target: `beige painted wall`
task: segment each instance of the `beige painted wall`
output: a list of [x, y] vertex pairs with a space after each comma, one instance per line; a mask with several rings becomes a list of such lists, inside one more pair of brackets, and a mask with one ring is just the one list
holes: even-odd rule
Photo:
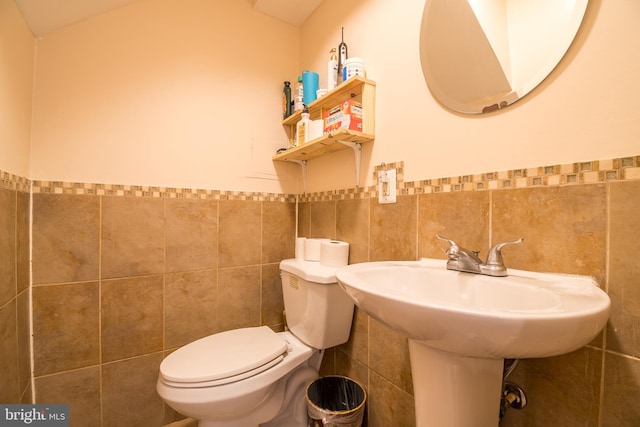
[[287, 142], [281, 124], [281, 97], [283, 80], [297, 72], [299, 28], [254, 11], [248, 2], [234, 0], [210, 1], [141, 0], [132, 4], [66, 28], [39, 40], [35, 91], [32, 156], [32, 179], [217, 189], [280, 192], [286, 190], [287, 170], [298, 170], [292, 166], [280, 169], [280, 183], [270, 157]]
[[[376, 103], [376, 140], [363, 147], [362, 184], [371, 185], [373, 167], [383, 162], [405, 161], [405, 181], [415, 180], [627, 156], [640, 154], [640, 123], [637, 103], [640, 90], [640, 57], [633, 53], [640, 51], [640, 27], [636, 24], [640, 11], [640, 2], [632, 0], [611, 1], [591, 0], [581, 29], [572, 47], [554, 73], [526, 98], [504, 111], [481, 117], [458, 115], [443, 108], [433, 99], [423, 78], [419, 55], [419, 34], [424, 0], [405, 0], [399, 8], [398, 2], [390, 0], [364, 0], [354, 1], [326, 0], [302, 28], [301, 67], [321, 71], [321, 87], [329, 49], [340, 42], [340, 27], [344, 26], [350, 56], [363, 56], [368, 77], [377, 82]], [[307, 190], [312, 192], [354, 186], [352, 154], [345, 151], [309, 163]]]
[[[294, 79], [301, 69], [319, 70], [323, 87], [329, 48], [338, 44], [342, 25], [350, 55], [364, 57], [369, 77], [377, 82], [376, 140], [364, 146], [361, 184], [371, 185], [374, 165], [405, 160], [405, 181], [635, 155], [640, 151], [640, 130], [634, 94], [640, 93], [640, 58], [632, 53], [640, 50], [640, 29], [633, 20], [640, 14], [640, 3], [631, 0], [590, 2], [584, 25], [569, 53], [550, 78], [524, 100], [504, 111], [481, 117], [457, 115], [440, 106], [430, 94], [421, 72], [418, 46], [423, 0], [405, 0], [401, 8], [392, 0], [325, 1], [300, 29], [260, 14], [243, 1], [143, 0], [47, 36], [38, 42], [31, 165], [31, 179], [149, 185], [253, 191], [300, 192], [302, 179], [297, 165], [270, 162], [274, 149], [287, 143], [280, 122], [280, 92], [283, 79]], [[347, 150], [309, 162], [307, 192], [355, 186], [352, 152]]]
[[34, 65], [35, 49], [35, 39], [22, 18], [14, 0], [0, 0], [0, 170], [24, 177], [29, 176], [29, 158]]

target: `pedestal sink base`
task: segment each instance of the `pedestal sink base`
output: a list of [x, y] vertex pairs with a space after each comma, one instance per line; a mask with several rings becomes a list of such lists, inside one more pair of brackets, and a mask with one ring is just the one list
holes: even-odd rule
[[412, 369], [417, 427], [497, 427], [499, 423], [499, 414], [502, 389], [503, 359], [468, 357], [435, 349], [419, 341], [409, 339], [410, 360]]

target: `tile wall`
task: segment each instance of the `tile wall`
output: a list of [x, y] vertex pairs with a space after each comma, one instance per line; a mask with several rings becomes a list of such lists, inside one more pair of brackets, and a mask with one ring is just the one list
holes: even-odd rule
[[154, 196], [153, 191], [138, 195], [77, 194], [77, 188], [58, 191], [34, 182], [33, 209], [33, 295], [34, 371], [37, 402], [70, 402], [72, 426], [160, 426], [181, 417], [163, 404], [154, 390], [160, 362], [171, 351], [200, 337], [229, 329], [266, 324], [280, 331], [283, 327], [283, 306], [278, 264], [281, 259], [294, 257], [295, 204], [283, 199], [272, 201], [265, 195], [251, 197], [215, 194]]
[[[503, 252], [507, 265], [515, 269], [594, 275], [612, 299], [612, 314], [606, 330], [588, 346], [563, 356], [522, 361], [509, 379], [526, 389], [529, 405], [524, 411], [509, 410], [501, 426], [506, 427], [635, 427], [640, 426], [640, 343], [640, 214], [640, 157], [407, 183], [399, 182], [397, 204], [379, 205], [371, 189], [310, 195], [300, 206], [300, 233], [309, 237], [329, 237], [351, 242], [350, 263], [367, 261], [417, 259], [421, 257], [444, 258], [445, 243], [434, 238], [438, 233], [485, 254], [491, 243], [525, 237], [524, 244], [506, 247]], [[334, 372], [355, 378], [364, 384], [369, 394], [368, 427], [414, 426], [413, 393], [407, 339], [358, 310], [350, 342], [334, 350], [331, 368]], [[400, 162], [383, 168], [397, 167], [400, 180], [403, 166]]]
[[31, 389], [29, 308], [29, 192], [27, 180], [0, 171], [0, 403], [31, 403]]
[[[199, 337], [226, 329], [263, 324], [282, 329], [282, 301], [277, 262], [293, 255], [296, 199], [288, 196], [86, 184], [33, 182], [33, 371], [37, 402], [71, 402], [72, 425], [119, 426], [159, 426], [181, 417], [163, 406], [154, 389], [159, 363], [168, 352]], [[512, 376], [527, 392], [530, 406], [524, 411], [510, 411], [501, 426], [623, 427], [640, 425], [640, 335], [636, 329], [640, 317], [640, 190], [640, 157], [404, 183], [401, 163], [376, 168], [398, 168], [399, 192], [397, 204], [378, 205], [374, 187], [304, 195], [299, 202], [299, 236], [330, 237], [350, 242], [350, 262], [443, 257], [444, 244], [433, 237], [437, 232], [484, 253], [492, 243], [524, 236], [525, 243], [504, 249], [505, 260], [511, 268], [595, 275], [612, 299], [612, 317], [604, 333], [585, 348], [560, 357], [522, 361]], [[368, 393], [368, 426], [415, 426], [412, 383], [406, 338], [356, 310], [350, 342], [327, 352], [321, 372], [348, 375], [364, 384]], [[28, 229], [29, 191], [0, 187], [0, 317], [0, 394], [0, 401], [30, 401], [28, 343]]]

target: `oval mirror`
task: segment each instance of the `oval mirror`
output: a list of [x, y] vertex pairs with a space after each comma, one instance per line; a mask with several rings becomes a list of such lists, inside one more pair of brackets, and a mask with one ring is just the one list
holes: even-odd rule
[[430, 90], [438, 101], [454, 111], [475, 114], [497, 110], [511, 104], [524, 96], [546, 78], [563, 57], [573, 40], [580, 26], [589, 0], [426, 0], [421, 26], [420, 43], [420, 53], [423, 72]]

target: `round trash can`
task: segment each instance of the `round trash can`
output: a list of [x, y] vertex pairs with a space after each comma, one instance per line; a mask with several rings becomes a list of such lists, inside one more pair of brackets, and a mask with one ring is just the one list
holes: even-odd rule
[[366, 392], [360, 384], [350, 378], [341, 376], [325, 376], [315, 380], [307, 386], [306, 394], [307, 406], [309, 418], [309, 427], [361, 427], [365, 412]]

